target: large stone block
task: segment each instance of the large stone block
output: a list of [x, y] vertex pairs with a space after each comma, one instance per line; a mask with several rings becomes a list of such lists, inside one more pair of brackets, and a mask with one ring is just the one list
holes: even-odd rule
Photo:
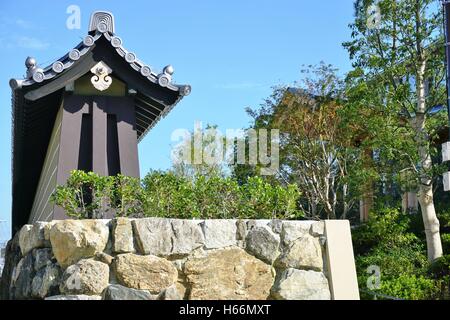
[[311, 225], [315, 222], [307, 221], [283, 221], [281, 225], [281, 231], [280, 236], [283, 245], [289, 245], [293, 241], [304, 236], [304, 235], [309, 234], [309, 229], [310, 231]]
[[148, 290], [153, 294], [157, 294], [174, 284], [177, 280], [178, 276], [178, 272], [171, 262], [165, 259], [154, 256], [141, 256], [133, 254], [123, 254], [116, 257], [113, 264], [117, 279], [119, 283], [127, 287], [143, 290]]
[[105, 290], [103, 294], [103, 300], [156, 300], [158, 295], [152, 295], [149, 291], [145, 290], [139, 290], [125, 287], [120, 285], [115, 284], [113, 285], [109, 285]]
[[44, 248], [42, 249], [35, 249], [32, 251], [34, 259], [34, 267], [35, 271], [38, 271], [49, 263], [51, 263], [51, 261], [53, 254], [51, 249], [49, 248]]
[[267, 263], [272, 264], [279, 255], [280, 253], [279, 248], [280, 242], [280, 238], [278, 234], [273, 233], [271, 229], [266, 226], [261, 227], [256, 227], [250, 230], [247, 235], [246, 240], [246, 250], [253, 255]]
[[0, 279], [0, 300], [8, 300], [13, 298], [10, 294], [13, 274], [16, 267], [22, 257], [20, 248], [19, 243], [19, 232], [16, 232], [13, 238], [7, 244], [5, 251], [5, 256], [4, 267]]
[[60, 291], [65, 294], [72, 295], [86, 294], [89, 295], [101, 295], [104, 289], [108, 286], [109, 278], [109, 268], [107, 264], [90, 259], [83, 259], [77, 263], [68, 267], [65, 271], [62, 278], [62, 282], [60, 286]]
[[109, 233], [109, 229], [104, 221], [96, 220], [64, 220], [54, 223], [50, 231], [50, 239], [54, 255], [60, 265], [64, 268], [79, 261], [80, 259], [92, 257], [98, 252], [102, 252], [105, 248], [108, 242]]
[[101, 300], [102, 298], [101, 296], [95, 295], [56, 295], [58, 296], [53, 296], [45, 298], [45, 300]]
[[214, 249], [235, 246], [237, 242], [237, 229], [236, 220], [222, 220], [205, 220], [202, 224], [203, 231], [205, 236], [205, 247], [208, 249]]
[[132, 225], [130, 219], [120, 217], [113, 220], [113, 252], [118, 253], [135, 253], [133, 234]]
[[322, 271], [323, 269], [323, 258], [322, 251], [319, 239], [312, 236], [306, 233], [304, 236], [293, 241], [286, 247], [285, 247], [283, 252], [279, 258], [276, 262], [276, 265], [282, 268], [287, 268], [304, 269]]
[[199, 225], [199, 221], [193, 220], [182, 220], [153, 218], [139, 219], [133, 221], [136, 237], [136, 241], [138, 245], [140, 253], [147, 255], [165, 256], [176, 255], [186, 255], [198, 248], [204, 246], [204, 239], [202, 231]]
[[198, 248], [203, 247], [204, 243], [204, 237], [200, 226], [198, 221], [194, 220], [177, 220], [173, 219], [171, 221], [173, 233], [172, 238], [172, 245], [171, 254], [176, 255], [186, 255]]
[[21, 250], [23, 256], [24, 256], [33, 249], [38, 248], [50, 247], [50, 243], [45, 240], [45, 229], [46, 223], [42, 222], [37, 222], [32, 225], [25, 225], [21, 228], [19, 236], [19, 243]]
[[172, 285], [172, 286], [165, 289], [159, 294], [158, 299], [159, 300], [183, 300], [183, 296], [181, 292], [179, 290], [177, 286], [178, 285]]
[[240, 248], [231, 248], [212, 251], [205, 257], [196, 257], [190, 258], [186, 261], [184, 269], [188, 283], [191, 288], [190, 292], [189, 299], [194, 300], [265, 300], [268, 296], [274, 280], [274, 272], [271, 266], [250, 255]]
[[166, 256], [171, 254], [172, 248], [171, 240], [173, 235], [172, 226], [169, 219], [155, 218], [148, 218], [144, 219], [137, 219], [132, 222], [135, 233], [136, 241], [140, 253], [147, 255], [153, 255]]
[[277, 280], [272, 290], [272, 297], [281, 300], [331, 300], [328, 281], [324, 274], [321, 272], [292, 269], [287, 269], [277, 276]]
[[50, 296], [59, 294], [59, 286], [61, 278], [62, 273], [60, 267], [56, 264], [49, 264], [44, 268], [39, 270], [34, 278], [32, 282], [32, 296], [35, 298], [40, 298], [42, 299], [50, 295]]
[[10, 299], [27, 299], [31, 298], [32, 286], [32, 281], [35, 275], [33, 254], [30, 252], [23, 258], [22, 258], [12, 272], [12, 276], [10, 290]]

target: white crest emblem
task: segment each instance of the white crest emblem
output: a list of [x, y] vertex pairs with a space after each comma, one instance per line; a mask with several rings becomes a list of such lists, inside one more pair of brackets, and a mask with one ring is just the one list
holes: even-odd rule
[[91, 70], [91, 72], [95, 75], [91, 77], [91, 82], [96, 89], [100, 91], [103, 91], [109, 88], [112, 83], [112, 78], [108, 75], [112, 73], [112, 69], [108, 66], [102, 61], [99, 62], [99, 63], [94, 66]]

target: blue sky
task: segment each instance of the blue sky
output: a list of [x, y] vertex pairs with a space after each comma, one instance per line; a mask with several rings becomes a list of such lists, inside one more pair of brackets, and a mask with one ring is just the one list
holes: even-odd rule
[[[174, 80], [178, 83], [192, 85], [192, 93], [178, 104], [175, 109], [152, 130], [140, 144], [139, 149], [141, 172], [142, 176], [150, 169], [165, 169], [170, 167], [171, 133], [178, 128], [193, 129], [195, 120], [218, 125], [220, 130], [248, 127], [250, 119], [243, 110], [247, 107], [257, 107], [271, 92], [271, 87], [278, 84], [289, 84], [300, 79], [300, 69], [303, 64], [316, 64], [323, 60], [336, 66], [343, 72], [348, 71], [350, 64], [347, 53], [340, 44], [351, 36], [347, 25], [352, 21], [353, 0], [324, 0], [320, 1], [304, 0], [236, 0], [220, 1], [204, 0], [188, 1], [184, 0], [160, 1], [63, 1], [41, 0], [37, 1], [0, 1], [0, 59], [1, 63], [0, 82], [0, 204], [0, 218], [10, 221], [11, 199], [11, 94], [8, 82], [11, 77], [20, 78], [25, 74], [24, 60], [29, 55], [35, 57], [41, 66], [46, 66], [72, 49], [86, 35], [90, 14], [96, 10], [109, 10], [115, 15], [116, 32], [122, 39], [126, 48], [136, 53], [141, 60], [159, 70], [169, 63], [175, 67]], [[81, 29], [70, 30], [66, 28], [67, 8], [71, 5], [78, 5], [81, 10]]]

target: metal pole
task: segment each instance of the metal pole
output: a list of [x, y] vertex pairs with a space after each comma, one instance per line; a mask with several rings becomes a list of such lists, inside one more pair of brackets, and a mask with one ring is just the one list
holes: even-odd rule
[[449, 141], [450, 139], [450, 84], [450, 43], [449, 39], [450, 31], [450, 22], [449, 18], [450, 12], [450, 1], [444, 0], [443, 3], [444, 24], [445, 46], [446, 57], [445, 61], [446, 69], [446, 78], [447, 100], [448, 123], [449, 136]]
[[450, 191], [450, 127], [450, 39], [449, 41], [450, 33], [450, 0], [442, 0], [443, 8], [443, 18], [445, 41], [445, 50], [446, 58], [445, 56], [446, 76], [447, 105], [448, 121], [448, 142], [442, 145], [442, 156], [443, 162], [447, 161], [448, 171], [443, 174], [443, 183], [444, 191]]

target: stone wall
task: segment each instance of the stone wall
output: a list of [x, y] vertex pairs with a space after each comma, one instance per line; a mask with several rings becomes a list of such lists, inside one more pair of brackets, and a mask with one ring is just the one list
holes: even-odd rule
[[331, 299], [326, 244], [324, 222], [265, 220], [182, 220], [157, 218], [137, 219], [118, 218], [113, 220], [68, 220], [36, 223], [32, 225], [25, 225], [8, 245], [6, 262], [0, 290], [3, 299], [25, 299], [74, 300], [86, 299], [101, 300], [155, 300], [250, 299], [254, 300], [277, 299], [297, 300], [306, 299]]

